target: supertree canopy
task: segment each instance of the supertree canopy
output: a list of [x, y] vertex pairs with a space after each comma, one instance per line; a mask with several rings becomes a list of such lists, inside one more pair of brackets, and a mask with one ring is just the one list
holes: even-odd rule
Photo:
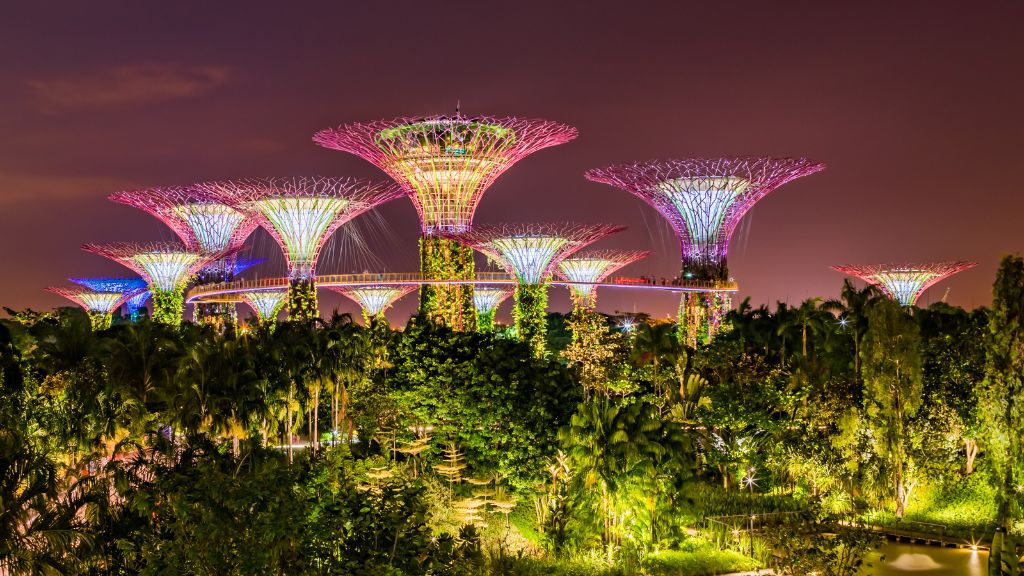
[[73, 287], [51, 287], [46, 289], [50, 292], [55, 293], [76, 303], [89, 313], [93, 328], [97, 330], [104, 329], [110, 326], [113, 312], [125, 300], [125, 294], [117, 291], [99, 291], [83, 286]]
[[360, 305], [364, 319], [367, 325], [374, 324], [384, 320], [384, 313], [394, 302], [416, 289], [417, 285], [395, 284], [383, 284], [379, 285], [370, 285], [354, 286], [331, 288], [333, 290], [346, 296]]
[[832, 266], [834, 270], [856, 277], [876, 286], [890, 298], [905, 306], [914, 306], [924, 291], [936, 283], [952, 275], [975, 266], [975, 262], [955, 261], [933, 263], [893, 264], [853, 266]]
[[179, 243], [138, 243], [125, 242], [104, 245], [88, 244], [82, 246], [83, 250], [97, 254], [118, 262], [134, 271], [145, 279], [152, 294], [154, 307], [154, 320], [171, 324], [179, 324], [182, 318], [184, 309], [184, 289], [191, 278], [206, 264], [223, 256], [224, 252], [208, 253], [191, 251]]
[[[439, 280], [471, 280], [474, 273], [472, 252], [445, 237], [470, 231], [475, 210], [488, 187], [503, 173], [521, 159], [541, 149], [567, 142], [578, 136], [576, 128], [547, 120], [463, 116], [457, 112], [454, 116], [433, 116], [351, 124], [319, 131], [313, 140], [322, 146], [355, 154], [378, 166], [400, 184], [417, 209], [424, 237], [421, 241], [421, 273], [427, 278]], [[433, 320], [460, 330], [472, 330], [475, 319], [471, 287], [454, 283], [450, 285], [423, 285], [420, 297], [420, 310]]]
[[272, 323], [276, 322], [278, 314], [285, 304], [288, 294], [287, 290], [267, 290], [261, 291], [243, 292], [241, 295], [243, 299], [256, 313], [261, 324]]
[[569, 258], [563, 259], [558, 265], [558, 273], [568, 281], [577, 283], [569, 286], [573, 299], [574, 305], [592, 308], [596, 305], [596, 293], [593, 284], [601, 282], [613, 273], [627, 265], [650, 255], [650, 251], [628, 250], [593, 250], [579, 253]]
[[290, 285], [288, 301], [290, 318], [312, 320], [318, 316], [315, 281], [315, 268], [320, 249], [335, 230], [358, 215], [400, 195], [398, 186], [346, 178], [297, 178], [250, 179], [211, 184], [208, 189], [215, 198], [247, 214], [261, 225], [279, 244], [287, 261]]
[[128, 278], [69, 278], [70, 281], [98, 292], [114, 292], [121, 293], [125, 298], [124, 303], [131, 321], [137, 320], [138, 312], [150, 295], [146, 288], [147, 284], [145, 280], [141, 278], [126, 277]]
[[609, 234], [623, 230], [623, 226], [596, 224], [551, 223], [541, 224], [481, 226], [459, 236], [460, 240], [472, 246], [494, 260], [519, 281], [515, 291], [516, 303], [514, 313], [517, 332], [521, 339], [531, 344], [538, 355], [543, 355], [545, 350], [547, 291], [546, 283], [559, 262], [591, 243]]
[[738, 157], [734, 158], [689, 159], [628, 164], [590, 170], [585, 173], [586, 179], [615, 186], [636, 195], [661, 213], [671, 225], [682, 243], [682, 279], [708, 283], [728, 281], [727, 254], [729, 241], [737, 225], [747, 211], [768, 193], [791, 180], [823, 170], [825, 165], [802, 158]]
[[508, 298], [512, 294], [513, 290], [509, 287], [498, 285], [489, 286], [487, 285], [479, 285], [474, 287], [473, 296], [474, 305], [478, 315], [478, 330], [481, 332], [491, 332], [494, 328], [494, 319], [496, 311], [500, 304]]

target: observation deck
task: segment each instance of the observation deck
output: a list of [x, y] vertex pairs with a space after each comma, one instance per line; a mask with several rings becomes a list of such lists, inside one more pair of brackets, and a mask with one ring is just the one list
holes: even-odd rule
[[[420, 273], [415, 272], [401, 273], [372, 273], [317, 275], [316, 280], [317, 288], [343, 288], [384, 284], [395, 285], [437, 285], [454, 284], [485, 285], [516, 285], [517, 281], [514, 276], [503, 272], [478, 272], [472, 280], [447, 280], [426, 278]], [[560, 286], [589, 285], [600, 288], [644, 289], [671, 292], [734, 292], [739, 289], [736, 282], [678, 280], [649, 277], [630, 277], [620, 276], [608, 278], [598, 283], [571, 282], [563, 280], [553, 279], [547, 284]], [[288, 277], [282, 277], [197, 285], [186, 293], [186, 302], [233, 301], [233, 295], [246, 292], [285, 290], [289, 287]], [[242, 301], [240, 296], [234, 301]]]

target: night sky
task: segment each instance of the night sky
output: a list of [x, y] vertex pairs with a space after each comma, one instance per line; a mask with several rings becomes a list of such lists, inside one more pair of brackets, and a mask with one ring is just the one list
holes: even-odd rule
[[[659, 215], [626, 192], [583, 180], [584, 169], [635, 160], [716, 155], [806, 156], [829, 164], [826, 171], [784, 186], [757, 204], [739, 226], [730, 251], [730, 269], [754, 304], [836, 295], [843, 279], [830, 264], [971, 259], [980, 265], [935, 287], [922, 300], [923, 305], [947, 295], [949, 303], [971, 307], [987, 304], [1000, 255], [1024, 249], [1024, 191], [1020, 183], [1024, 152], [1024, 2], [555, 2], [200, 2], [16, 2], [4, 7], [0, 28], [0, 306], [46, 308], [69, 303], [42, 290], [71, 276], [131, 274], [118, 265], [78, 250], [81, 242], [173, 239], [163, 225], [143, 212], [109, 202], [105, 196], [120, 189], [246, 176], [333, 175], [386, 178], [358, 157], [317, 147], [310, 139], [315, 130], [352, 121], [452, 112], [459, 101], [465, 114], [514, 115], [558, 120], [579, 128], [578, 140], [531, 155], [501, 177], [482, 199], [476, 223], [570, 220], [623, 223], [630, 229], [594, 246], [649, 249], [657, 254], [623, 273], [670, 276], [678, 272], [679, 247]], [[418, 221], [411, 203], [398, 199], [331, 243], [318, 271], [415, 271]], [[676, 310], [675, 296], [605, 289], [599, 298], [602, 311], [637, 309], [661, 317]], [[252, 274], [279, 277], [285, 269], [275, 246], [261, 230], [252, 240], [255, 252], [272, 257]], [[357, 309], [342, 297], [321, 293], [321, 311]], [[388, 316], [402, 322], [416, 301], [410, 295]], [[552, 309], [568, 310], [566, 290], [552, 289]]]

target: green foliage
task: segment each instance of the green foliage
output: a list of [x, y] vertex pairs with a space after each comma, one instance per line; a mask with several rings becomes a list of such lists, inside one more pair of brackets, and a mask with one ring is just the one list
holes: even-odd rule
[[183, 290], [176, 290], [168, 291], [153, 289], [152, 293], [153, 315], [152, 319], [157, 322], [176, 326], [180, 324], [183, 318], [184, 312], [184, 297]]
[[290, 320], [301, 322], [313, 321], [319, 317], [316, 283], [312, 278], [298, 278], [290, 281], [289, 285], [287, 303]]
[[[433, 322], [460, 331], [474, 331], [477, 327], [477, 315], [473, 300], [473, 286], [469, 284], [460, 284], [438, 285], [424, 284], [420, 289], [420, 315]], [[420, 239], [420, 271], [423, 278], [443, 280], [472, 280], [475, 276], [475, 265], [473, 249], [452, 239], [435, 236], [425, 236]]]
[[527, 285], [521, 284], [516, 287], [514, 295], [515, 303], [513, 313], [517, 334], [520, 340], [530, 346], [536, 356], [541, 357], [546, 356], [547, 328], [547, 319], [545, 311], [547, 306], [547, 285]]
[[531, 487], [542, 473], [540, 463], [554, 454], [557, 428], [567, 422], [581, 391], [572, 383], [566, 370], [557, 363], [535, 358], [527, 347], [516, 341], [498, 338], [488, 334], [456, 332], [430, 324], [411, 327], [396, 337], [390, 356], [393, 366], [388, 372], [386, 381], [405, 416], [398, 429], [404, 430], [409, 426], [431, 425], [436, 443], [455, 443], [462, 449], [473, 476], [480, 476], [498, 472], [517, 488]]
[[995, 281], [989, 328], [989, 344], [984, 381], [979, 386], [977, 391], [984, 450], [991, 463], [992, 482], [998, 487], [997, 495], [999, 522], [1008, 531], [1020, 516], [1022, 492], [1019, 488], [1024, 482], [1024, 405], [1021, 401], [1024, 396], [1024, 259], [1018, 256], [1007, 256], [1002, 261]]
[[894, 485], [893, 495], [896, 501], [896, 515], [902, 516], [911, 496], [914, 484], [918, 481], [910, 454], [909, 421], [916, 414], [922, 403], [923, 382], [919, 349], [920, 337], [918, 325], [895, 301], [881, 299], [870, 308], [868, 316], [869, 327], [862, 350], [865, 391], [864, 401], [866, 414], [874, 429], [875, 448], [886, 464], [889, 478]]

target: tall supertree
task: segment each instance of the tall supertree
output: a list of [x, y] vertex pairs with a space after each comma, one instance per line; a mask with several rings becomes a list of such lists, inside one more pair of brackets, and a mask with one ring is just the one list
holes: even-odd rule
[[329, 237], [341, 226], [360, 214], [400, 195], [402, 191], [395, 185], [347, 178], [301, 177], [286, 178], [249, 179], [211, 184], [208, 189], [213, 197], [249, 215], [275, 239], [284, 253], [289, 270], [289, 285], [288, 306], [290, 319], [311, 320], [318, 317], [315, 277], [315, 269], [320, 250]]
[[[355, 154], [374, 164], [398, 182], [415, 205], [421, 221], [420, 270], [425, 279], [472, 281], [475, 269], [472, 251], [449, 238], [471, 230], [474, 213], [484, 193], [499, 176], [521, 159], [541, 149], [568, 142], [578, 136], [575, 128], [551, 121], [508, 117], [466, 117], [457, 112], [454, 116], [430, 116], [351, 124], [319, 131], [313, 140], [322, 146]], [[476, 327], [472, 287], [468, 284], [424, 284], [420, 292], [420, 311], [429, 318], [458, 330], [472, 330]]]
[[650, 251], [630, 250], [594, 250], [579, 253], [569, 258], [563, 259], [558, 265], [558, 274], [566, 280], [574, 283], [569, 286], [574, 306], [592, 309], [596, 306], [596, 290], [593, 284], [602, 282], [613, 273], [626, 266], [650, 255]]
[[181, 323], [184, 310], [184, 291], [189, 281], [203, 266], [224, 256], [224, 252], [209, 253], [190, 251], [183, 244], [173, 242], [163, 243], [159, 242], [139, 243], [124, 242], [103, 245], [93, 244], [82, 245], [83, 250], [109, 258], [131, 269], [145, 279], [153, 298], [153, 319], [159, 322], [176, 325]]
[[69, 278], [70, 281], [97, 292], [117, 292], [123, 294], [125, 298], [124, 303], [129, 319], [133, 322], [137, 320], [139, 311], [151, 294], [146, 290], [147, 282], [141, 278], [127, 277], [125, 278]]
[[[188, 250], [209, 253], [223, 252], [226, 258], [207, 263], [198, 273], [198, 282], [203, 283], [232, 281], [237, 251], [257, 226], [257, 222], [238, 210], [211, 198], [203, 184], [196, 185], [157, 187], [118, 192], [109, 196], [110, 200], [143, 210], [160, 220], [175, 232]], [[219, 324], [227, 321], [234, 316], [234, 304], [223, 302], [199, 302], [194, 309], [197, 321]]]
[[547, 224], [534, 224], [481, 226], [459, 236], [460, 240], [482, 252], [516, 277], [514, 318], [518, 336], [530, 345], [538, 356], [544, 356], [546, 348], [546, 327], [547, 283], [559, 262], [591, 243], [609, 234], [623, 230], [623, 226], [595, 224], [551, 223]]
[[473, 295], [473, 299], [477, 314], [477, 326], [479, 332], [493, 332], [495, 324], [495, 314], [498, 307], [513, 293], [513, 289], [509, 287], [500, 285], [478, 285], [474, 287]]
[[417, 285], [397, 284], [382, 284], [378, 285], [368, 285], [337, 287], [330, 288], [354, 301], [360, 305], [366, 326], [386, 325], [387, 321], [384, 315], [385, 311], [389, 308], [399, 299], [416, 289]]
[[630, 192], [656, 209], [673, 227], [682, 244], [681, 284], [696, 290], [684, 293], [680, 305], [680, 332], [691, 346], [708, 341], [718, 329], [720, 320], [730, 305], [727, 289], [736, 289], [730, 278], [727, 263], [728, 245], [735, 228], [749, 209], [768, 193], [791, 180], [823, 170], [825, 165], [803, 158], [728, 157], [724, 158], [670, 160], [621, 165], [587, 171], [584, 176], [592, 181], [608, 184]]
[[859, 278], [868, 283], [876, 286], [890, 298], [905, 306], [913, 306], [926, 289], [952, 275], [975, 266], [975, 262], [957, 261], [945, 261], [947, 262], [890, 264], [853, 266], [832, 266], [834, 270]]
[[112, 312], [121, 305], [125, 298], [125, 293], [114, 291], [98, 291], [82, 286], [72, 287], [50, 287], [46, 290], [71, 300], [83, 308], [89, 315], [94, 330], [101, 330], [110, 327], [112, 318]]
[[278, 314], [286, 302], [288, 294], [287, 290], [267, 290], [263, 291], [242, 292], [243, 301], [251, 307], [256, 313], [260, 323], [272, 325], [276, 322]]

